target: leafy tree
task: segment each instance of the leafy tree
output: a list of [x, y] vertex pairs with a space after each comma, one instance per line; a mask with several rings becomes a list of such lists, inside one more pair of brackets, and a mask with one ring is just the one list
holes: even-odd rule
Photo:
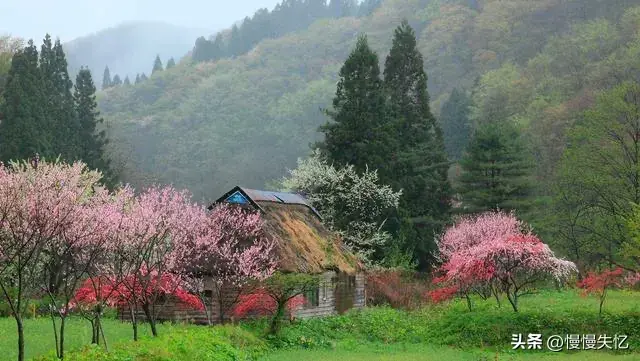
[[163, 71], [164, 70], [162, 62], [159, 56], [160, 55], [157, 55], [154, 61], [152, 72], [152, 75], [157, 72]]
[[354, 167], [350, 165], [344, 167], [336, 168], [321, 157], [319, 152], [315, 151], [309, 159], [299, 159], [297, 168], [290, 171], [290, 176], [282, 180], [283, 190], [299, 192], [305, 195], [310, 202], [323, 216], [324, 222], [332, 228], [342, 234], [346, 243], [367, 262], [378, 261], [382, 258], [374, 253], [378, 251], [390, 241], [390, 235], [381, 229], [384, 223], [383, 218], [387, 210], [397, 208], [401, 192], [394, 192], [389, 186], [380, 184], [378, 179], [377, 172], [367, 170], [360, 174], [356, 172]]
[[469, 117], [470, 113], [471, 99], [465, 92], [454, 88], [448, 100], [443, 105], [440, 114], [440, 123], [442, 124], [446, 150], [450, 159], [458, 161], [461, 158], [469, 140], [472, 134], [472, 124]]
[[319, 128], [325, 135], [324, 141], [317, 144], [329, 161], [343, 166], [348, 164], [353, 166], [357, 172], [363, 172], [369, 167], [379, 169], [380, 174], [386, 170], [383, 166], [389, 163], [387, 159], [390, 157], [389, 134], [392, 130], [386, 122], [384, 97], [382, 83], [380, 76], [378, 55], [369, 48], [366, 36], [362, 35], [358, 38], [356, 46], [349, 56], [340, 70], [338, 83], [333, 103], [333, 109], [325, 111], [332, 121]]
[[413, 249], [422, 268], [426, 267], [434, 247], [433, 240], [434, 235], [440, 233], [445, 223], [449, 221], [451, 190], [447, 177], [448, 163], [444, 148], [441, 128], [431, 113], [427, 88], [427, 76], [424, 71], [423, 57], [418, 50], [415, 33], [405, 19], [400, 26], [395, 29], [392, 48], [385, 62], [384, 83], [390, 115], [394, 126], [398, 155], [397, 160], [386, 165], [393, 170], [392, 186], [403, 189], [400, 206], [411, 219], [409, 229], [414, 228], [405, 239], [413, 241], [407, 246]]
[[122, 85], [122, 81], [118, 74], [116, 74], [113, 78], [111, 85], [112, 86], [118, 86]]
[[44, 100], [42, 77], [38, 64], [38, 50], [31, 39], [25, 48], [15, 53], [12, 60], [3, 96], [4, 102], [2, 113], [4, 117], [0, 123], [0, 139], [2, 160], [7, 161], [11, 159], [26, 159], [32, 157], [37, 151], [46, 156], [53, 155], [51, 148], [52, 140], [47, 128], [43, 127], [45, 116]]
[[176, 64], [174, 58], [172, 57], [167, 61], [166, 68], [167, 69], [169, 69], [175, 67]]
[[468, 146], [467, 151], [461, 162], [463, 172], [459, 179], [460, 185], [458, 191], [461, 197], [464, 212], [468, 213], [499, 209], [524, 211], [530, 206], [532, 189], [531, 182], [531, 165], [526, 148], [516, 127], [507, 122], [492, 122], [480, 126], [475, 132]]
[[1, 111], [2, 107], [3, 99], [2, 95], [6, 82], [8, 73], [11, 67], [11, 61], [14, 54], [18, 51], [23, 48], [23, 39], [11, 37], [7, 35], [2, 35], [4, 36], [0, 36], [0, 119], [2, 119]]
[[106, 134], [104, 130], [99, 130], [98, 127], [103, 121], [97, 108], [96, 95], [96, 89], [89, 69], [81, 68], [77, 76], [74, 91], [74, 96], [75, 109], [79, 124], [80, 156], [86, 163], [90, 169], [97, 169], [101, 171], [106, 182], [110, 185], [114, 185], [115, 181], [115, 176], [110, 168], [109, 160], [104, 153], [104, 148], [107, 143]]
[[123, 83], [124, 86], [128, 86], [131, 85], [131, 82], [128, 76], [129, 75], [127, 75], [124, 80]]
[[102, 84], [102, 88], [103, 90], [109, 88], [113, 85], [110, 73], [108, 66], [106, 66], [104, 71]]
[[317, 288], [320, 281], [318, 277], [319, 276], [299, 273], [283, 273], [277, 272], [264, 282], [263, 291], [268, 297], [272, 299], [275, 304], [275, 312], [273, 312], [272, 319], [270, 323], [269, 332], [274, 335], [278, 333], [280, 329], [282, 319], [287, 308], [291, 308], [291, 301]]

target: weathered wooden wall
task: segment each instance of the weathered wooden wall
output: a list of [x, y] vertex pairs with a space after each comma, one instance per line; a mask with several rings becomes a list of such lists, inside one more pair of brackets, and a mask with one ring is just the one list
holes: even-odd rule
[[[293, 317], [302, 318], [325, 316], [343, 312], [351, 308], [360, 308], [365, 306], [365, 282], [366, 278], [363, 273], [359, 273], [354, 276], [350, 276], [343, 274], [337, 274], [331, 270], [322, 274], [319, 287], [318, 305], [313, 307], [307, 304], [296, 310]], [[170, 298], [163, 305], [159, 306], [157, 320], [162, 321], [187, 322], [202, 324], [207, 324], [205, 311], [194, 310]], [[219, 313], [217, 297], [214, 291], [210, 300], [211, 304], [212, 319], [215, 323], [219, 323]], [[122, 320], [130, 321], [130, 313], [128, 309], [119, 309], [120, 316]], [[136, 314], [137, 320], [146, 320], [145, 316], [141, 309]], [[230, 320], [232, 315], [226, 315], [225, 320]], [[233, 297], [233, 295], [225, 295], [225, 297]]]

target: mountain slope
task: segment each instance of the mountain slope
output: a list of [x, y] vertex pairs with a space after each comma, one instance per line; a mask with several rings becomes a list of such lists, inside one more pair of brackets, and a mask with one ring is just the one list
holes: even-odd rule
[[150, 73], [154, 59], [158, 53], [165, 64], [169, 57], [174, 57], [177, 61], [192, 49], [196, 38], [202, 33], [208, 31], [201, 29], [192, 29], [159, 22], [128, 22], [87, 36], [75, 39], [67, 43], [63, 44], [69, 65], [70, 74], [75, 75], [81, 66], [88, 66], [92, 72], [94, 79], [99, 87], [102, 81], [102, 76], [105, 66], [109, 66], [112, 76], [118, 74], [123, 80], [126, 75], [135, 78], [136, 73]]
[[[138, 186], [154, 183], [169, 183], [188, 188], [200, 199], [211, 199], [235, 183], [257, 188], [285, 174], [287, 168], [294, 167], [296, 158], [309, 152], [308, 144], [318, 139], [317, 127], [327, 120], [319, 109], [330, 105], [339, 68], [354, 44], [358, 34], [364, 31], [383, 62], [390, 46], [393, 29], [406, 17], [418, 33], [419, 48], [423, 53], [435, 113], [453, 87], [470, 89], [476, 84], [474, 98], [480, 105], [473, 113], [478, 117], [488, 116], [492, 106], [502, 106], [504, 98], [513, 103], [509, 116], [520, 122], [532, 135], [549, 133], [549, 127], [561, 135], [568, 122], [558, 129], [534, 121], [549, 107], [556, 107], [578, 95], [586, 87], [598, 84], [565, 84], [563, 74], [543, 73], [551, 67], [571, 69], [570, 59], [556, 53], [562, 49], [553, 45], [565, 37], [576, 40], [567, 43], [582, 52], [581, 38], [606, 58], [620, 51], [636, 38], [618, 41], [605, 48], [597, 48], [603, 39], [575, 32], [575, 24], [589, 24], [594, 19], [602, 19], [615, 34], [624, 31], [614, 26], [633, 1], [577, 0], [385, 0], [371, 16], [359, 18], [322, 19], [315, 22], [307, 29], [276, 39], [262, 40], [249, 54], [214, 62], [194, 64], [185, 62], [173, 69], [156, 74], [147, 81], [134, 87], [111, 89], [101, 94], [99, 99], [111, 139], [110, 152], [123, 175], [123, 180]], [[573, 70], [583, 76], [597, 60], [586, 56], [586, 62]], [[551, 144], [535, 144], [548, 152]], [[536, 64], [545, 64], [546, 69], [536, 68]]]

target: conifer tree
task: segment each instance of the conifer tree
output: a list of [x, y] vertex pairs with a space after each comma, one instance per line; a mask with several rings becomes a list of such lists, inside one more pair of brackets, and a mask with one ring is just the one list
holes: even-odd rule
[[369, 48], [366, 36], [362, 35], [358, 38], [356, 46], [349, 56], [340, 70], [339, 79], [335, 96], [333, 100], [333, 109], [325, 111], [332, 121], [324, 125], [320, 129], [325, 135], [325, 141], [316, 144], [328, 160], [338, 165], [352, 164], [359, 173], [368, 169], [377, 169], [382, 183], [387, 177], [384, 165], [388, 164], [390, 131], [385, 121], [385, 109], [383, 89], [380, 75], [378, 55]]
[[112, 82], [110, 72], [108, 66], [106, 66], [104, 72], [102, 84], [102, 88], [103, 90], [111, 87], [112, 86]]
[[159, 55], [157, 55], [154, 61], [154, 63], [152, 71], [152, 75], [157, 72], [162, 71], [163, 71], [163, 65]]
[[405, 231], [409, 233], [404, 238], [412, 243], [407, 246], [413, 249], [421, 267], [427, 267], [434, 247], [434, 236], [439, 233], [450, 217], [451, 187], [447, 178], [449, 164], [446, 156], [441, 128], [430, 110], [427, 81], [422, 54], [417, 50], [415, 33], [405, 19], [395, 31], [391, 50], [385, 62], [384, 83], [390, 117], [394, 125], [398, 156], [396, 161], [387, 165], [394, 170], [395, 177], [391, 183], [396, 188], [400, 188], [404, 191], [400, 201], [400, 207], [411, 220], [410, 224], [405, 224]]
[[140, 80], [140, 75], [138, 74], [136, 74], [136, 76], [134, 84], [136, 84], [136, 85], [140, 83], [141, 79]]
[[104, 148], [107, 143], [105, 131], [96, 129], [103, 121], [97, 108], [96, 95], [96, 88], [92, 79], [91, 72], [86, 68], [81, 68], [76, 78], [76, 82], [73, 95], [77, 117], [80, 127], [81, 150], [82, 160], [87, 164], [90, 169], [97, 169], [103, 172], [105, 179], [109, 185], [113, 185], [115, 181], [114, 175], [110, 168], [109, 163], [104, 153]]
[[170, 69], [174, 67], [175, 67], [176, 64], [174, 58], [172, 57], [167, 61], [166, 68], [166, 69]]
[[43, 78], [50, 79], [52, 88], [46, 90], [49, 101], [46, 110], [46, 114], [49, 118], [49, 122], [52, 126], [51, 133], [54, 137], [54, 151], [59, 153], [63, 160], [71, 161], [79, 159], [78, 149], [79, 139], [78, 140], [79, 127], [75, 113], [72, 91], [73, 85], [67, 70], [68, 66], [63, 48], [59, 39], [57, 39], [52, 49], [53, 59], [50, 65], [49, 74], [43, 74]]
[[140, 77], [140, 81], [142, 82], [147, 80], [148, 78], [144, 72], [143, 72]]
[[118, 86], [122, 85], [122, 81], [118, 74], [117, 74], [113, 77], [112, 84], [110, 85], [114, 86]]
[[123, 83], [123, 85], [127, 86], [131, 85], [130, 79], [129, 79], [128, 75], [127, 75], [124, 80]]
[[481, 125], [475, 132], [467, 147], [466, 153], [461, 162], [463, 172], [459, 179], [460, 185], [458, 191], [461, 197], [464, 212], [478, 212], [499, 209], [507, 211], [511, 210], [526, 211], [532, 201], [529, 197], [532, 188], [531, 177], [532, 164], [518, 130], [514, 125], [506, 121], [493, 121]]
[[442, 106], [440, 116], [445, 142], [445, 147], [450, 159], [455, 160], [460, 159], [467, 145], [473, 129], [471, 121], [469, 117], [470, 113], [471, 99], [465, 92], [454, 88], [448, 100]]
[[37, 152], [44, 156], [48, 157], [52, 155], [50, 146], [51, 136], [42, 125], [44, 120], [44, 98], [42, 78], [38, 64], [38, 50], [31, 39], [25, 48], [14, 54], [3, 94], [3, 118], [0, 124], [0, 149], [1, 159], [5, 161], [30, 158]]

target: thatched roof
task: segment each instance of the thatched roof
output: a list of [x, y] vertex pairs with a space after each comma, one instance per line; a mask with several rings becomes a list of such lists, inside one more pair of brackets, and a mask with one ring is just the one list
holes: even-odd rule
[[239, 187], [235, 187], [217, 200], [216, 203], [221, 202], [235, 203], [257, 209], [262, 213], [265, 221], [266, 232], [277, 241], [277, 254], [279, 258], [279, 269], [288, 272], [313, 273], [321, 273], [328, 270], [333, 270], [352, 274], [358, 271], [362, 266], [356, 257], [350, 252], [345, 247], [337, 234], [331, 231], [324, 225], [318, 212], [300, 195], [291, 193], [270, 192], [253, 190]]

